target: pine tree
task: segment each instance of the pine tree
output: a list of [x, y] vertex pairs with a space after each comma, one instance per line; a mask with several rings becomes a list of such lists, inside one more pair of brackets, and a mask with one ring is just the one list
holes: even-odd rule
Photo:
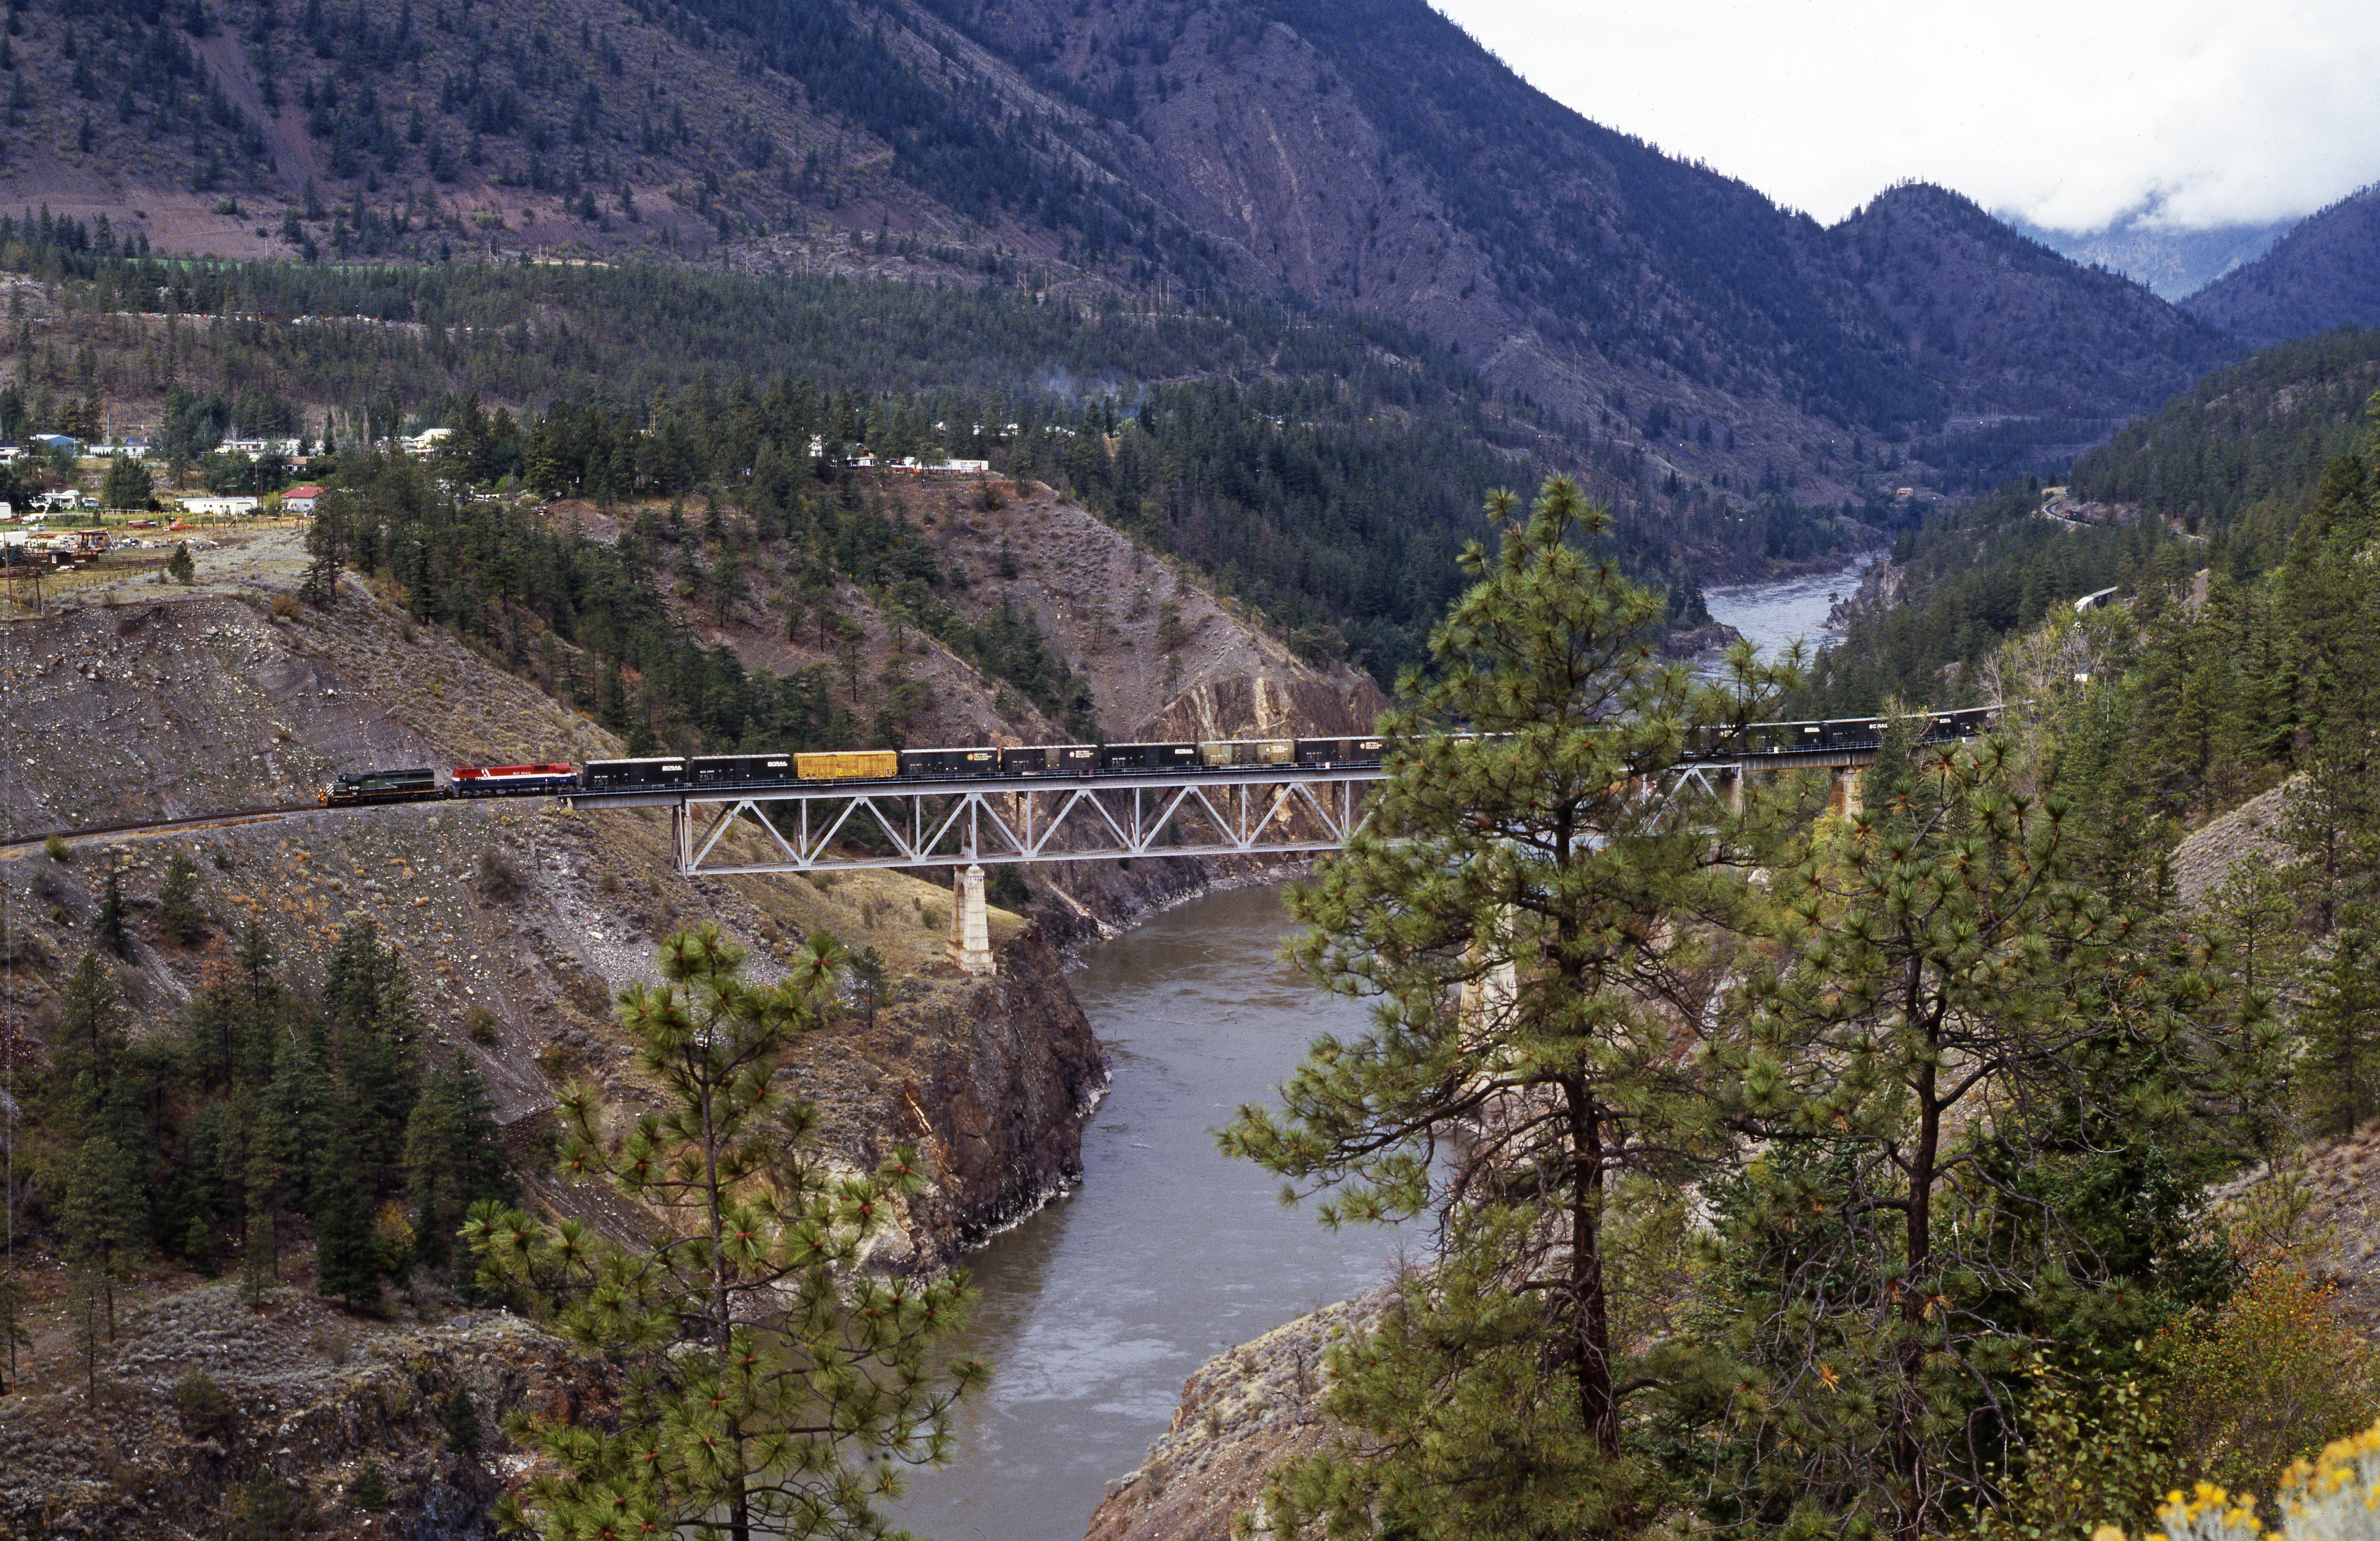
[[206, 934], [206, 917], [198, 899], [198, 866], [186, 851], [176, 851], [169, 859], [166, 872], [160, 890], [157, 916], [160, 930], [169, 939], [182, 945], [193, 944]]
[[371, 1174], [350, 1115], [337, 1120], [329, 1141], [322, 1147], [309, 1184], [309, 1207], [317, 1244], [317, 1292], [360, 1309], [376, 1309], [382, 1298], [380, 1280], [385, 1259], [373, 1225], [374, 1206]]
[[67, 1267], [79, 1287], [93, 1291], [103, 1308], [108, 1340], [115, 1339], [115, 1283], [141, 1252], [147, 1219], [141, 1174], [123, 1148], [108, 1135], [101, 1132], [81, 1141], [69, 1170], [60, 1214]]
[[1374, 1026], [1359, 1039], [1322, 1038], [1283, 1088], [1281, 1112], [1244, 1107], [1221, 1144], [1300, 1184], [1334, 1187], [1325, 1221], [1434, 1217], [1442, 1241], [1435, 1275], [1407, 1281], [1379, 1329], [1332, 1352], [1330, 1414], [1361, 1434], [1353, 1449], [1291, 1462], [1276, 1477], [1266, 1522], [1281, 1535], [1323, 1521], [1333, 1534], [1541, 1537], [1625, 1533], [1644, 1520], [1652, 1472], [1621, 1440], [1631, 1398], [1642, 1388], [1647, 1302], [1632, 1295], [1614, 1238], [1691, 1171], [1709, 1101], [1680, 1041], [1702, 1019], [1718, 975], [1709, 931], [1688, 921], [1733, 916], [1746, 900], [1742, 823], [1708, 802], [1646, 795], [1676, 762], [1687, 728], [1763, 711], [1779, 682], [1736, 650], [1730, 686], [1699, 686], [1651, 650], [1664, 598], [1628, 582], [1600, 543], [1610, 519], [1557, 479], [1523, 520], [1509, 492], [1489, 500], [1501, 549], [1464, 552], [1475, 583], [1432, 636], [1433, 681], [1409, 679], [1381, 728], [1398, 744], [1362, 831], [1292, 901], [1311, 929], [1294, 944], [1299, 963], [1327, 989], [1375, 999]]
[[2299, 1071], [2316, 1127], [2323, 1135], [2348, 1135], [2380, 1110], [2380, 962], [2372, 935], [2362, 924], [2348, 924], [2333, 932], [2333, 950], [2315, 995], [2303, 1016], [2304, 1056]]
[[132, 957], [132, 940], [128, 923], [129, 908], [122, 893], [120, 870], [112, 862], [107, 871], [101, 903], [94, 918], [93, 928], [96, 940], [116, 957], [128, 960]]
[[414, 1106], [407, 1129], [404, 1157], [409, 1189], [416, 1207], [415, 1256], [431, 1268], [445, 1268], [452, 1240], [470, 1207], [486, 1200], [507, 1204], [516, 1198], [516, 1189], [500, 1147], [492, 1108], [478, 1071], [459, 1054], [431, 1078]]
[[166, 565], [166, 573], [176, 582], [186, 587], [190, 586], [195, 580], [195, 563], [189, 552], [187, 542], [177, 542], [174, 554], [169, 559]]
[[61, 994], [59, 1033], [46, 1079], [48, 1097], [61, 1126], [79, 1139], [103, 1131], [112, 1111], [119, 1111], [131, 1020], [113, 974], [94, 953], [85, 952]]
[[1804, 1523], [1874, 1526], [1911, 1541], [1939, 1528], [1953, 1491], [1990, 1477], [1966, 1463], [1995, 1414], [1979, 1389], [2036, 1332], [2131, 1341], [2151, 1332], [2187, 1253], [2186, 1187], [2161, 1175], [2175, 1161], [2262, 1127], [2280, 1073], [2277, 1028], [2206, 944], [2115, 909], [2070, 879], [2065, 801], [2034, 783], [2010, 739], [1924, 749], [1893, 777], [1881, 757], [1870, 783], [1887, 791], [1832, 845], [1819, 839], [1773, 880], [1776, 970], [1755, 976], [1746, 1025], [1713, 1051], [1731, 1122], [1769, 1147], [1744, 1172], [1726, 1230], [1739, 1385], [1728, 1427], [1741, 1502], [1799, 1500]]
[[877, 1535], [877, 1501], [898, 1491], [900, 1462], [941, 1457], [953, 1399], [979, 1377], [979, 1366], [960, 1361], [940, 1385], [925, 1361], [928, 1347], [954, 1326], [965, 1304], [964, 1280], [886, 1280], [852, 1267], [894, 1194], [918, 1191], [913, 1156], [898, 1150], [870, 1177], [832, 1177], [804, 1157], [815, 1115], [779, 1085], [776, 1063], [794, 1038], [817, 1022], [809, 999], [794, 982], [759, 988], [741, 978], [743, 954], [709, 925], [662, 943], [661, 988], [637, 987], [623, 997], [621, 1019], [643, 1044], [639, 1063], [667, 1087], [670, 1104], [608, 1138], [601, 1110], [584, 1086], [565, 1091], [565, 1174], [608, 1178], [682, 1221], [680, 1232], [642, 1250], [613, 1246], [574, 1221], [553, 1226], [483, 1204], [464, 1231], [491, 1281], [557, 1298], [560, 1327], [576, 1342], [627, 1359], [624, 1395], [601, 1424], [525, 1416], [508, 1426], [513, 1437], [553, 1463], [505, 1504], [505, 1519], [549, 1536], [706, 1529], [730, 1536]]

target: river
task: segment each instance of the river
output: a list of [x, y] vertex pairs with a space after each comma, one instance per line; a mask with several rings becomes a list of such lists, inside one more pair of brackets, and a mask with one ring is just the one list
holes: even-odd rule
[[1278, 889], [1252, 888], [1204, 895], [1095, 948], [1071, 984], [1112, 1058], [1113, 1086], [1085, 1135], [1083, 1186], [969, 1259], [981, 1299], [961, 1347], [993, 1365], [992, 1385], [960, 1408], [953, 1463], [913, 1477], [898, 1523], [932, 1541], [1067, 1541], [1080, 1536], [1109, 1483], [1135, 1468], [1172, 1419], [1184, 1378], [1207, 1359], [1318, 1305], [1366, 1290], [1385, 1279], [1399, 1243], [1396, 1231], [1355, 1225], [1331, 1234], [1307, 1207], [1281, 1207], [1278, 1179], [1217, 1154], [1212, 1135], [1245, 1102], [1267, 1102], [1318, 1033], [1361, 1031], [1366, 1007], [1317, 993], [1277, 956], [1289, 925]]
[[[1092, 950], [1072, 986], [1112, 1059], [1113, 1086], [1085, 1135], [1083, 1187], [978, 1252], [968, 1263], [982, 1298], [959, 1349], [992, 1365], [991, 1386], [960, 1406], [952, 1464], [915, 1474], [895, 1521], [932, 1541], [1074, 1541], [1111, 1481], [1136, 1467], [1173, 1415], [1184, 1379], [1204, 1361], [1318, 1305], [1366, 1290], [1386, 1278], [1401, 1244], [1398, 1232], [1357, 1225], [1331, 1234], [1305, 1208], [1279, 1206], [1277, 1180], [1216, 1153], [1212, 1135], [1243, 1102], [1267, 1102], [1318, 1033], [1356, 1034], [1366, 1023], [1364, 1004], [1317, 994], [1277, 957], [1289, 926], [1277, 890], [1257, 888], [1211, 894], [1175, 908]], [[1834, 573], [1706, 594], [1711, 612], [1767, 652], [1800, 636], [1817, 643], [1833, 595], [1851, 593], [1873, 556]]]
[[1835, 599], [1855, 593], [1865, 572], [1882, 554], [1868, 552], [1839, 570], [1783, 581], [1706, 591], [1705, 601], [1714, 619], [1732, 626], [1771, 660], [1797, 637], [1806, 639], [1813, 656], [1817, 648], [1838, 638], [1825, 625]]

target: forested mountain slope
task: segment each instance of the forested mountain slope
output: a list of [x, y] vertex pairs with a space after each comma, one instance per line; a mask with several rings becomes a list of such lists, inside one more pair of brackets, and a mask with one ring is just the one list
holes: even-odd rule
[[2364, 188], [2301, 221], [2258, 260], [2225, 274], [2180, 303], [2189, 313], [2257, 346], [2346, 325], [2380, 326], [2380, 187]]
[[2055, 507], [2037, 479], [2015, 479], [1983, 498], [1935, 515], [1896, 542], [1890, 572], [1892, 601], [1862, 604], [1842, 644], [1823, 656], [1805, 701], [1811, 710], [1856, 711], [1889, 695], [1927, 702], [1991, 698], [1981, 667], [2000, 644], [2080, 596], [2107, 588], [2170, 587], [2204, 566], [2233, 584], [2248, 584], [2286, 563], [2301, 523], [2325, 495], [2329, 470], [2365, 443], [2372, 394], [2380, 385], [2380, 331], [2345, 329], [2277, 346], [2208, 377], [2158, 413], [2133, 422], [2081, 458]]
[[[21, 11], [10, 45], [0, 206], [44, 204], [147, 249], [357, 259], [645, 254], [659, 260], [1125, 295], [1145, 305], [1266, 296], [1396, 320], [1567, 420], [1591, 425], [1692, 484], [1736, 493], [1765, 484], [1830, 503], [2000, 449], [1937, 431], [1969, 419], [2053, 419], [2034, 439], [2071, 441], [2070, 421], [2142, 410], [2224, 352], [2143, 292], [2072, 266], [1935, 196], [1884, 203], [1932, 207], [1915, 241], [1900, 212], [1830, 233], [1731, 179], [1591, 122], [1536, 92], [1420, 0], [1026, 3], [545, 0], [528, 7], [235, 1], [187, 13], [116, 1], [71, 17]], [[1869, 450], [1932, 438], [1922, 455]], [[1948, 227], [1967, 255], [1942, 268]]]

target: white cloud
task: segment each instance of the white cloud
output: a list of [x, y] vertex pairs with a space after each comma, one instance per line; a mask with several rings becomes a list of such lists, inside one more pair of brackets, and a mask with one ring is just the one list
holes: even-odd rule
[[1738, 177], [1829, 223], [1900, 179], [1933, 181], [2053, 227], [2085, 230], [2152, 203], [2157, 223], [2192, 228], [2301, 215], [2380, 178], [2380, 8], [2368, 0], [1994, 0], [1988, 4], [1914, 6], [1878, 0], [1435, 0], [1440, 8], [1548, 94], [1593, 119]]

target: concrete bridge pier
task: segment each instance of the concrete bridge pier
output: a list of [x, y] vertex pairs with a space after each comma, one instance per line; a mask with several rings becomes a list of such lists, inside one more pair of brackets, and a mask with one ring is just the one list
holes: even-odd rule
[[1856, 818], [1862, 810], [1860, 782], [1863, 767], [1837, 767], [1831, 770], [1829, 789], [1829, 808], [1832, 813], [1846, 819]]
[[967, 976], [987, 977], [996, 974], [996, 964], [990, 943], [984, 870], [979, 865], [973, 864], [955, 873], [953, 888], [952, 932], [948, 946], [948, 960]]

